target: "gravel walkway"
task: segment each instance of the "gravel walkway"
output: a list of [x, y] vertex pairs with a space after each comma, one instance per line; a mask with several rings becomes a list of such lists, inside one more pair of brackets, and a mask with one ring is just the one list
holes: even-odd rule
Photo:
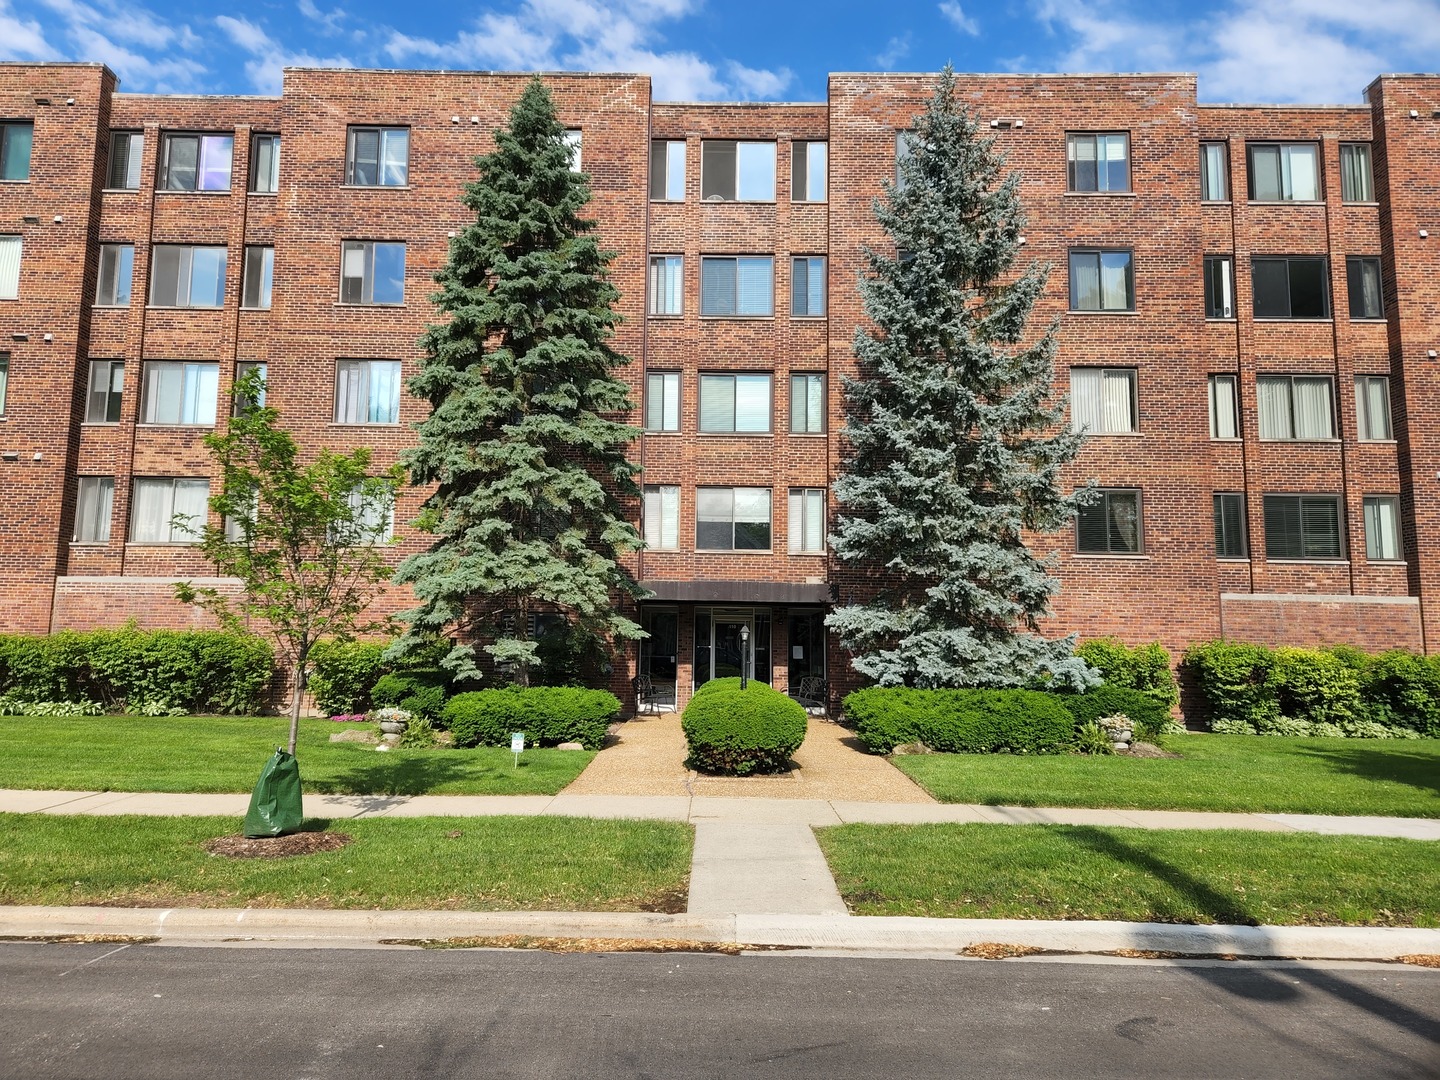
[[901, 803], [935, 803], [932, 797], [882, 757], [866, 754], [846, 728], [818, 717], [810, 717], [806, 739], [795, 755], [796, 769], [784, 775], [737, 778], [703, 776], [685, 769], [686, 746], [678, 714], [642, 714], [619, 726], [619, 743], [604, 750], [562, 794], [704, 796], [867, 801]]

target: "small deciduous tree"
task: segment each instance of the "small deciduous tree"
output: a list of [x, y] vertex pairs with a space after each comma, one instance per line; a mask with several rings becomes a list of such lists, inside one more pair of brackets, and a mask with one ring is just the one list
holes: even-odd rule
[[871, 569], [875, 594], [837, 607], [827, 619], [860, 672], [880, 684], [924, 687], [1023, 686], [1039, 680], [1082, 689], [1096, 680], [1073, 652], [1073, 637], [1046, 641], [1036, 630], [1059, 583], [1026, 545], [1024, 531], [1043, 533], [1062, 529], [1088, 495], [1062, 493], [1058, 473], [1078, 452], [1081, 437], [1060, 427], [1064, 400], [1051, 400], [1057, 325], [1023, 344], [1028, 317], [1047, 280], [1048, 267], [1035, 263], [1012, 275], [1025, 220], [1015, 172], [1002, 178], [1003, 160], [956, 97], [955, 78], [947, 67], [898, 164], [898, 177], [874, 210], [895, 249], [867, 252], [869, 270], [859, 285], [871, 327], [859, 327], [853, 340], [860, 377], [845, 380], [848, 452], [833, 491], [842, 509], [830, 539], [840, 561]]
[[225, 430], [206, 435], [205, 442], [221, 468], [221, 490], [208, 503], [221, 518], [221, 525], [185, 523], [199, 537], [198, 548], [222, 576], [239, 579], [239, 594], [186, 581], [176, 585], [176, 596], [211, 613], [225, 629], [263, 632], [273, 639], [290, 673], [293, 688], [288, 752], [295, 754], [301, 700], [308, 681], [311, 651], [320, 638], [344, 640], [389, 629], [390, 619], [367, 611], [392, 571], [378, 543], [388, 534], [395, 487], [403, 475], [397, 469], [371, 476], [371, 452], [363, 447], [346, 454], [323, 450], [303, 463], [293, 436], [279, 425], [276, 409], [263, 405], [264, 379], [253, 369], [237, 381], [233, 395], [238, 405]]
[[583, 635], [605, 642], [644, 636], [638, 624], [616, 611], [615, 598], [643, 594], [618, 558], [642, 544], [618, 499], [639, 496], [627, 451], [639, 432], [618, 418], [631, 408], [627, 387], [614, 373], [628, 361], [611, 347], [619, 294], [606, 275], [613, 253], [602, 251], [582, 210], [591, 197], [587, 178], [577, 171], [548, 92], [538, 77], [527, 85], [490, 153], [477, 159], [479, 175], [462, 197], [476, 219], [455, 235], [433, 301], [447, 319], [428, 328], [422, 340], [426, 358], [407, 388], [432, 406], [430, 414], [418, 427], [419, 445], [403, 459], [415, 485], [437, 485], [415, 524], [434, 537], [428, 550], [405, 559], [394, 580], [411, 585], [420, 605], [400, 615], [411, 626], [392, 651], [398, 656], [438, 636], [453, 633], [460, 638], [444, 662], [459, 676], [474, 676], [474, 641], [524, 683], [539, 660], [530, 617], [541, 610], [558, 610]]

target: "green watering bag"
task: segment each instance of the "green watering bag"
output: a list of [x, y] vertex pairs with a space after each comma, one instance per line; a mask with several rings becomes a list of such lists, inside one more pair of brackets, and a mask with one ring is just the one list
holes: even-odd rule
[[301, 782], [296, 757], [279, 748], [263, 768], [253, 792], [243, 827], [245, 838], [263, 838], [287, 835], [298, 831], [303, 820]]

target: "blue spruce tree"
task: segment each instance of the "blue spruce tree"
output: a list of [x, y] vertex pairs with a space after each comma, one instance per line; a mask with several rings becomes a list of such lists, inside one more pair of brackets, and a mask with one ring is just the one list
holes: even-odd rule
[[643, 592], [617, 560], [642, 544], [619, 499], [639, 497], [627, 451], [639, 432], [618, 419], [631, 408], [627, 387], [614, 373], [627, 360], [611, 348], [618, 292], [605, 276], [613, 255], [601, 249], [583, 209], [592, 196], [586, 176], [571, 169], [571, 154], [548, 92], [537, 76], [526, 86], [492, 152], [478, 159], [479, 178], [468, 185], [462, 200], [477, 219], [455, 235], [433, 301], [447, 319], [428, 328], [421, 342], [427, 356], [407, 388], [430, 403], [432, 412], [418, 427], [419, 443], [403, 460], [415, 485], [437, 484], [415, 524], [434, 538], [428, 549], [401, 562], [394, 581], [411, 585], [420, 605], [400, 615], [410, 626], [391, 653], [403, 654], [442, 634], [459, 637], [444, 662], [459, 675], [475, 674], [474, 641], [523, 684], [539, 660], [530, 617], [540, 611], [563, 613], [570, 632], [596, 644], [643, 636], [639, 625], [617, 612], [615, 599]]
[[830, 539], [837, 557], [863, 571], [874, 593], [836, 608], [827, 619], [859, 672], [881, 685], [927, 687], [1052, 685], [1082, 689], [1098, 681], [1085, 662], [1073, 656], [1073, 638], [1045, 639], [1037, 630], [1059, 583], [1025, 544], [1024, 532], [1051, 533], [1065, 526], [1088, 493], [1064, 494], [1059, 485], [1060, 468], [1076, 456], [1082, 437], [1061, 427], [1063, 401], [1051, 400], [1057, 325], [1025, 344], [1026, 320], [1047, 282], [1049, 266], [1033, 263], [1012, 275], [1025, 221], [1015, 172], [1002, 177], [1004, 161], [957, 98], [953, 73], [947, 67], [898, 164], [898, 180], [874, 209], [897, 254], [867, 252], [869, 270], [859, 286], [871, 327], [857, 329], [854, 342], [860, 377], [845, 380], [847, 452], [834, 491], [840, 510]]

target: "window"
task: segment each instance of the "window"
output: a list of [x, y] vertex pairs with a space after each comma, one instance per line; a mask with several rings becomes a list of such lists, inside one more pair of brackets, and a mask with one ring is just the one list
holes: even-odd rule
[[1386, 441], [1393, 438], [1391, 423], [1388, 378], [1384, 376], [1358, 376], [1355, 381], [1358, 430], [1358, 438], [1362, 441]]
[[1308, 143], [1288, 144], [1249, 144], [1247, 148], [1249, 159], [1249, 199], [1256, 201], [1316, 201], [1320, 199], [1318, 152], [1316, 145]]
[[1378, 257], [1351, 257], [1346, 259], [1348, 287], [1349, 313], [1352, 320], [1384, 319], [1384, 313], [1381, 277], [1381, 263]]
[[649, 263], [649, 315], [681, 315], [683, 307], [683, 257], [678, 255], [668, 256], [651, 256]]
[[1128, 433], [1137, 431], [1136, 368], [1075, 367], [1071, 369], [1071, 396], [1072, 430], [1100, 434]]
[[281, 136], [277, 134], [257, 134], [252, 137], [249, 186], [249, 192], [272, 194], [278, 192], [278, 182], [280, 158]]
[[85, 423], [117, 423], [120, 419], [122, 396], [124, 381], [124, 362], [119, 360], [96, 360], [90, 362], [89, 381]]
[[1204, 279], [1206, 319], [1230, 319], [1234, 317], [1233, 260], [1231, 256], [1204, 256]]
[[232, 509], [239, 510], [239, 514], [226, 514], [224, 521], [225, 541], [235, 544], [251, 544], [260, 509], [258, 490], [248, 491], [249, 498], [241, 502], [245, 494], [243, 487], [232, 490], [236, 501], [232, 505]]
[[1098, 500], [1079, 510], [1077, 522], [1077, 549], [1079, 553], [1096, 554], [1143, 554], [1143, 533], [1140, 508], [1140, 491], [1105, 489], [1100, 492]]
[[679, 510], [679, 487], [667, 485], [645, 485], [643, 491], [643, 532], [646, 548], [660, 550], [678, 550]]
[[1342, 559], [1339, 502], [1337, 497], [1329, 495], [1265, 495], [1264, 500], [1264, 524], [1266, 536], [1266, 558], [1276, 560]]
[[1237, 417], [1237, 381], [1235, 375], [1210, 375], [1208, 382], [1210, 433], [1211, 439], [1233, 439], [1239, 437]]
[[799, 257], [792, 259], [791, 304], [792, 317], [820, 317], [826, 314], [826, 258], [821, 257]]
[[1130, 188], [1128, 138], [1128, 133], [1069, 133], [1067, 137], [1068, 190], [1072, 192], [1128, 192]]
[[223, 306], [226, 280], [227, 248], [217, 246], [156, 245], [153, 249], [151, 277], [150, 305], [162, 307], [203, 308]]
[[905, 165], [913, 155], [914, 144], [912, 132], [905, 130], [895, 132], [895, 187], [897, 192], [904, 190], [906, 181], [904, 175]]
[[344, 530], [337, 533], [338, 542], [351, 545], [360, 545], [388, 543], [393, 537], [394, 511], [394, 493], [387, 483], [370, 479], [348, 492], [347, 502], [352, 514], [352, 519]]
[[244, 361], [236, 364], [235, 381], [236, 386], [251, 372], [257, 373], [262, 383], [260, 391], [253, 399], [238, 392], [235, 393], [233, 404], [233, 414], [238, 415], [252, 408], [264, 408], [266, 400], [266, 390], [264, 383], [268, 376], [268, 368], [265, 362]]
[[12, 121], [0, 123], [0, 181], [28, 181], [30, 177], [31, 152], [33, 137], [33, 123]]
[[100, 251], [100, 266], [96, 302], [97, 306], [125, 307], [130, 305], [133, 274], [134, 246], [127, 244], [102, 244]]
[[1228, 145], [1223, 142], [1201, 142], [1200, 149], [1201, 198], [1205, 201], [1227, 201], [1229, 197], [1229, 176]]
[[1126, 311], [1134, 309], [1134, 288], [1132, 254], [1129, 250], [1072, 250], [1069, 255], [1070, 285], [1070, 309], [1076, 311]]
[[697, 490], [696, 550], [753, 550], [768, 551], [771, 546], [771, 490], [767, 488], [739, 487], [702, 487]]
[[1258, 376], [1257, 391], [1260, 439], [1280, 440], [1334, 439], [1332, 380], [1327, 376]]
[[572, 172], [582, 172], [582, 154], [583, 134], [581, 129], [566, 129], [562, 135], [562, 140], [566, 146], [570, 157], [570, 168]]
[[1216, 493], [1213, 497], [1216, 556], [1220, 558], [1246, 558], [1248, 551], [1243, 493]]
[[701, 374], [699, 382], [700, 431], [707, 433], [768, 433], [771, 429], [771, 375], [711, 375]]
[[1363, 500], [1363, 509], [1366, 543], [1366, 558], [1370, 561], [1399, 561], [1402, 557], [1398, 526], [1399, 518], [1399, 501], [1397, 496], [1366, 496]]
[[0, 352], [0, 417], [4, 416], [6, 412], [8, 393], [8, 383], [10, 354], [6, 352]]
[[164, 134], [162, 138], [159, 187], [168, 191], [226, 191], [230, 190], [233, 149], [233, 135]]
[[0, 235], [0, 299], [17, 299], [22, 248], [22, 238], [18, 235]]
[[339, 424], [395, 424], [399, 422], [398, 412], [401, 384], [401, 365], [399, 361], [375, 360], [342, 360], [337, 362], [336, 399], [335, 422]]
[[775, 197], [776, 149], [774, 142], [741, 142], [726, 140], [705, 140], [702, 144], [702, 199], [706, 201], [773, 201]]
[[107, 543], [110, 539], [113, 504], [114, 478], [107, 476], [83, 476], [78, 479], [77, 503], [73, 541], [77, 543]]
[[1349, 203], [1356, 202], [1366, 203], [1375, 202], [1370, 143], [1342, 143], [1340, 147], [1340, 158], [1342, 189], [1342, 201]]
[[1322, 257], [1253, 257], [1252, 264], [1254, 318], [1301, 319], [1321, 319], [1330, 317], [1327, 261]]
[[404, 299], [405, 243], [399, 242], [345, 241], [342, 246], [341, 303], [364, 305], [402, 304]]
[[825, 490], [813, 488], [792, 488], [789, 492], [789, 552], [793, 554], [810, 553], [823, 553], [825, 549]]
[[347, 136], [345, 184], [351, 186], [393, 186], [402, 187], [408, 185], [408, 163], [409, 129], [401, 127], [350, 127]]
[[680, 427], [680, 398], [681, 376], [680, 372], [648, 372], [646, 379], [645, 409], [644, 426], [646, 431], [678, 431]]
[[800, 434], [820, 434], [826, 430], [826, 398], [824, 374], [797, 374], [790, 377], [790, 432]]
[[242, 298], [242, 307], [249, 309], [269, 309], [272, 304], [274, 248], [270, 246], [246, 246]]
[[773, 314], [773, 257], [702, 257], [701, 315], [740, 316], [769, 316]]
[[111, 133], [110, 155], [108, 165], [107, 188], [117, 190], [138, 190], [140, 186], [140, 174], [143, 157], [144, 143], [144, 133], [116, 131]]
[[206, 523], [210, 481], [202, 478], [136, 478], [134, 482], [134, 498], [131, 513], [131, 540], [138, 543], [192, 543], [199, 540], [201, 530]]
[[811, 202], [826, 202], [827, 196], [828, 143], [821, 141], [797, 141], [792, 142], [792, 164], [791, 195], [792, 201]]
[[141, 423], [151, 424], [194, 425], [211, 425], [215, 424], [218, 389], [218, 363], [148, 361], [143, 364], [144, 380]]
[[650, 164], [650, 199], [656, 201], [683, 201], [685, 194], [685, 173], [686, 145], [683, 140], [652, 140]]

